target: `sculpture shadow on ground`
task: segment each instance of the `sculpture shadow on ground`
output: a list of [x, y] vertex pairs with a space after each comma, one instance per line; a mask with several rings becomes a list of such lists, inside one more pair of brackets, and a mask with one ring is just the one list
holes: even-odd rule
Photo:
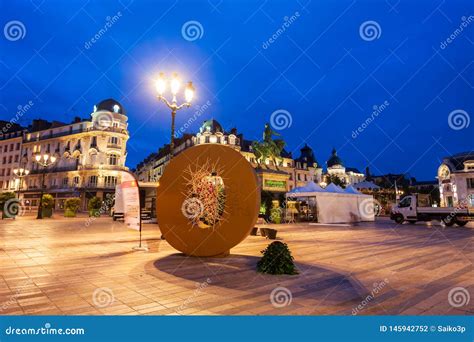
[[192, 288], [206, 282], [213, 287], [218, 287], [245, 292], [239, 295], [240, 299], [250, 299], [262, 295], [268, 296], [275, 287], [286, 287], [292, 291], [293, 298], [310, 298], [316, 300], [325, 300], [329, 302], [339, 302], [343, 301], [358, 302], [370, 291], [364, 288], [357, 280], [350, 276], [330, 269], [303, 263], [295, 263], [300, 274], [294, 275], [272, 275], [259, 273], [255, 270], [260, 257], [236, 254], [232, 254], [224, 258], [206, 258], [190, 257], [180, 253], [175, 253], [146, 264], [145, 269], [146, 273], [169, 282], [174, 283], [184, 280], [179, 286]]

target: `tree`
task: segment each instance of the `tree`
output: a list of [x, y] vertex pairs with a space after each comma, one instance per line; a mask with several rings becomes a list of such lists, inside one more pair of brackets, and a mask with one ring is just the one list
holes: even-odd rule
[[258, 164], [261, 166], [263, 160], [264, 163], [267, 158], [273, 161], [275, 166], [277, 167], [277, 160], [281, 160], [281, 153], [285, 145], [284, 140], [280, 139], [273, 139], [273, 136], [279, 136], [279, 134], [273, 131], [267, 122], [263, 135], [263, 142], [254, 141], [252, 144], [252, 148]]
[[338, 176], [334, 174], [332, 174], [327, 176], [327, 182], [328, 184], [332, 183], [343, 188], [347, 187], [346, 186], [345, 180], [342, 179]]

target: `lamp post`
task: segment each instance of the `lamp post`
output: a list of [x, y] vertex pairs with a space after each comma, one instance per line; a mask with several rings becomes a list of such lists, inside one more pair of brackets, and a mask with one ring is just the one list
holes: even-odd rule
[[13, 169], [13, 172], [14, 174], [19, 180], [18, 188], [17, 193], [18, 200], [20, 200], [20, 192], [22, 185], [22, 179], [30, 173], [30, 171], [24, 168], [21, 168], [21, 167], [17, 169]]
[[50, 166], [55, 163], [56, 159], [56, 157], [55, 156], [51, 156], [47, 153], [43, 154], [39, 153], [34, 156], [34, 160], [37, 164], [43, 168], [42, 176], [41, 185], [40, 199], [38, 208], [37, 219], [43, 219], [42, 209], [43, 205], [43, 198], [45, 183], [44, 185], [45, 180], [46, 168]]
[[[171, 79], [167, 79], [164, 74], [165, 73], [160, 73], [158, 80], [156, 82], [156, 89], [158, 93], [158, 99], [167, 105], [168, 108], [171, 109], [171, 120], [172, 118], [171, 127], [170, 156], [170, 160], [173, 157], [174, 151], [175, 120], [176, 112], [181, 109], [185, 107], [190, 107], [194, 94], [194, 88], [192, 82], [188, 82], [184, 94], [185, 98], [185, 102], [179, 105], [176, 97], [181, 86], [181, 82], [178, 77], [177, 73], [173, 73]], [[167, 100], [163, 95], [167, 87], [169, 86], [171, 93], [172, 97], [171, 101]]]

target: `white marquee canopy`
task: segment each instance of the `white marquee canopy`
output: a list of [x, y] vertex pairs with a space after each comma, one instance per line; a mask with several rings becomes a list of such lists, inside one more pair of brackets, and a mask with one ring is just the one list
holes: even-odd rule
[[341, 223], [367, 221], [374, 221], [374, 207], [373, 196], [360, 193], [354, 187], [349, 186], [345, 189], [331, 183], [325, 189], [311, 181], [304, 186], [296, 188], [286, 193], [286, 198], [307, 199], [311, 199], [316, 205], [317, 218], [319, 223]]

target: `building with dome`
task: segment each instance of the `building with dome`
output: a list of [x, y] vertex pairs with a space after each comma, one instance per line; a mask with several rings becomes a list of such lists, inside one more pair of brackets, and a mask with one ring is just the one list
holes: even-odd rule
[[442, 207], [474, 207], [474, 151], [460, 153], [444, 158], [438, 169], [437, 176], [439, 185], [440, 199]]
[[[17, 182], [17, 188], [23, 201], [33, 207], [38, 206], [40, 194], [42, 173], [46, 170], [45, 181], [45, 192], [54, 196], [56, 209], [62, 209], [66, 198], [77, 197], [81, 198], [81, 209], [86, 211], [88, 200], [94, 196], [105, 199], [107, 195], [115, 193], [115, 186], [120, 180], [122, 170], [127, 170], [125, 163], [127, 154], [126, 146], [129, 136], [127, 125], [128, 118], [124, 107], [117, 101], [113, 99], [107, 99], [95, 105], [89, 119], [82, 119], [77, 117], [69, 124], [56, 121], [36, 120], [23, 132], [19, 165], [31, 171], [24, 179], [20, 187]], [[53, 165], [44, 170], [33, 160], [36, 153], [46, 153], [56, 156], [57, 160]]]
[[345, 166], [343, 161], [337, 154], [336, 148], [333, 148], [331, 155], [326, 163], [327, 167], [327, 171], [323, 178], [324, 178], [325, 183], [329, 183], [330, 176], [335, 176], [339, 178], [344, 184], [349, 185], [356, 184], [363, 181], [365, 179], [365, 175], [356, 168], [348, 167]]

